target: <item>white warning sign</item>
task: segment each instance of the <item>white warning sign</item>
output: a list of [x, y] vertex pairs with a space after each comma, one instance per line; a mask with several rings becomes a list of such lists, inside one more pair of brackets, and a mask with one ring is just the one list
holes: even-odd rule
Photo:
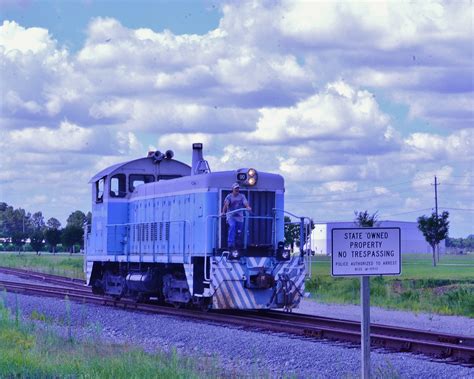
[[401, 275], [401, 253], [400, 249], [401, 241], [401, 237], [400, 228], [336, 228], [332, 230], [332, 276], [365, 276], [388, 275]]

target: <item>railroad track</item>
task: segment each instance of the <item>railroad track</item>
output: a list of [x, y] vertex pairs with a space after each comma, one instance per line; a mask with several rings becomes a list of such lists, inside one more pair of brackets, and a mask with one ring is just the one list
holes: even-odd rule
[[[20, 283], [9, 281], [0, 281], [0, 289], [4, 289], [10, 292], [61, 298], [67, 297], [71, 300], [81, 302], [116, 307], [136, 311], [167, 315], [176, 317], [197, 319], [211, 323], [239, 326], [250, 329], [290, 334], [306, 338], [334, 340], [360, 344], [360, 322], [293, 313], [288, 313], [277, 311], [234, 311], [204, 312], [187, 309], [177, 309], [165, 306], [143, 303], [138, 303], [128, 299], [117, 300], [112, 298], [95, 295], [85, 286], [83, 281], [73, 281], [52, 275], [33, 273], [39, 275], [44, 284]], [[371, 346], [388, 350], [417, 353], [445, 360], [450, 363], [462, 364], [474, 368], [474, 338], [472, 337], [433, 332], [375, 324], [371, 324]], [[55, 283], [55, 287], [46, 285], [46, 283]], [[23, 269], [21, 275], [27, 275]], [[4, 272], [2, 267], [0, 272]]]
[[0, 273], [11, 275], [30, 280], [40, 281], [41, 282], [60, 285], [77, 287], [85, 285], [85, 281], [81, 279], [71, 278], [50, 274], [42, 273], [34, 271], [23, 269], [18, 268], [0, 267]]

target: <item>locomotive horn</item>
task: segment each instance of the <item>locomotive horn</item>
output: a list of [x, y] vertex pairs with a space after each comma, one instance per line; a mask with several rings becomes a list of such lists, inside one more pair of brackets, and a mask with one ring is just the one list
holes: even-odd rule
[[159, 162], [166, 156], [158, 150], [153, 154], [153, 158], [155, 162]]
[[171, 150], [167, 150], [165, 154], [166, 159], [172, 159], [174, 155], [174, 152]]

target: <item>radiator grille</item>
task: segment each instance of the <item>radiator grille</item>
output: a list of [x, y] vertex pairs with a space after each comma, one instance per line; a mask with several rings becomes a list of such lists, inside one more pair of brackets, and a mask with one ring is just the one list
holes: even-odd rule
[[[249, 219], [248, 236], [248, 244], [249, 252], [256, 247], [272, 247], [272, 235], [273, 229], [272, 224], [273, 210], [275, 207], [275, 191], [251, 191], [241, 190], [240, 192], [244, 194], [248, 200], [252, 211], [249, 217], [269, 217], [269, 219]], [[221, 224], [221, 248], [227, 248], [227, 242], [228, 226], [223, 217]], [[221, 209], [225, 198], [231, 191], [223, 191]]]

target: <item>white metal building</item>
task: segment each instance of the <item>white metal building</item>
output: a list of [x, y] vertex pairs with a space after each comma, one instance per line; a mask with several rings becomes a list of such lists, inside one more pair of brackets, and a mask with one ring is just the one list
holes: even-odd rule
[[[431, 253], [432, 251], [430, 246], [426, 241], [421, 231], [418, 230], [417, 222], [393, 221], [377, 221], [377, 227], [399, 227], [401, 230], [401, 253]], [[356, 228], [359, 226], [353, 222], [329, 222], [327, 223], [315, 223], [315, 227], [312, 233], [312, 249], [316, 254], [331, 255], [331, 232], [333, 228]], [[439, 245], [440, 253], [445, 253], [446, 248], [444, 239]]]

